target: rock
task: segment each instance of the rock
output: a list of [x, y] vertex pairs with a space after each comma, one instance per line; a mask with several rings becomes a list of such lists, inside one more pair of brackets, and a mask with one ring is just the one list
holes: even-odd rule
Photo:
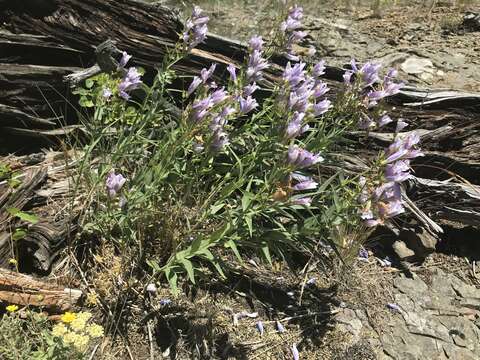
[[362, 321], [358, 318], [354, 310], [349, 309], [345, 308], [335, 316], [335, 320], [337, 324], [337, 327], [340, 331], [347, 332], [354, 336], [354, 338], [358, 339], [361, 331], [363, 327]]
[[394, 280], [394, 287], [403, 293], [408, 295], [412, 298], [416, 298], [428, 292], [428, 286], [417, 276], [413, 279], [407, 278], [402, 276], [398, 277]]
[[434, 252], [437, 244], [438, 238], [429, 233], [428, 231], [421, 227], [412, 227], [403, 229], [400, 233], [400, 238], [406, 245], [410, 249], [415, 253], [416, 257], [423, 260], [430, 254]]
[[480, 13], [468, 12], [464, 15], [463, 19], [463, 23], [462, 24], [465, 29], [469, 31], [480, 31]]
[[410, 260], [414, 260], [415, 254], [415, 252], [408, 248], [404, 241], [397, 240], [397, 241], [396, 240], [392, 246], [392, 247], [395, 252], [399, 257], [401, 260], [405, 260], [409, 261]]
[[420, 76], [420, 77], [429, 75], [431, 77], [434, 72], [434, 67], [432, 62], [430, 59], [415, 57], [413, 56], [408, 58], [402, 63], [400, 67], [405, 73]]

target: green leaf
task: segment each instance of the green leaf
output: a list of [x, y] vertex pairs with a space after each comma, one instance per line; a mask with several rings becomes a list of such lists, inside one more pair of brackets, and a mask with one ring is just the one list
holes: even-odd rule
[[210, 214], [213, 215], [215, 214], [224, 207], [224, 203], [220, 203], [222, 204], [212, 205], [210, 209]]
[[242, 210], [245, 212], [248, 208], [250, 204], [253, 197], [253, 194], [249, 193], [250, 192], [245, 192], [242, 198]]
[[11, 215], [19, 218], [24, 221], [29, 222], [33, 224], [36, 224], [39, 220], [39, 218], [35, 215], [20, 211], [19, 209], [13, 208], [8, 208], [7, 210]]
[[271, 266], [272, 264], [272, 262], [269, 248], [267, 243], [263, 243], [265, 244], [261, 247], [261, 250], [265, 258], [269, 263]]
[[242, 259], [238, 249], [234, 241], [233, 240], [229, 240], [226, 244], [227, 247], [231, 248], [237, 258], [240, 262], [243, 262], [243, 259]]
[[250, 236], [254, 235], [253, 234], [252, 217], [252, 215], [254, 214], [250, 213], [245, 216], [245, 221], [247, 225], [249, 232]]
[[177, 284], [178, 276], [176, 272], [171, 270], [173, 269], [172, 268], [168, 268], [166, 269], [165, 270], [165, 274], [168, 281], [170, 285], [171, 290], [174, 295], [178, 294], [178, 289]]
[[87, 89], [91, 89], [94, 85], [95, 81], [92, 79], [88, 79], [85, 81], [85, 85]]
[[82, 96], [79, 101], [79, 105], [82, 107], [91, 108], [89, 107], [94, 107], [94, 103], [90, 99], [85, 96]]
[[190, 280], [194, 285], [195, 283], [195, 278], [193, 265], [191, 261], [187, 259], [183, 258], [184, 259], [179, 259], [180, 263], [182, 264], [185, 269]]
[[27, 234], [27, 232], [23, 229], [19, 228], [18, 227], [12, 235], [12, 240], [16, 241], [24, 238]]

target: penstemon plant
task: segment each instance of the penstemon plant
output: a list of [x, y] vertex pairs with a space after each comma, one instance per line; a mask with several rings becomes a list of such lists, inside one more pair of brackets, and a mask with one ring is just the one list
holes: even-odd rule
[[[405, 139], [400, 132], [403, 122], [399, 121], [395, 142], [378, 156], [370, 170], [361, 177], [349, 177], [342, 172], [328, 176], [322, 170], [322, 164], [332, 161], [328, 153], [340, 146], [344, 133], [359, 128], [369, 131], [393, 121], [381, 107], [384, 98], [398, 92], [402, 85], [394, 82], [395, 72], [390, 70], [377, 90], [379, 65], [368, 63], [359, 68], [353, 60], [352, 69], [345, 74], [344, 88], [334, 100], [325, 98], [330, 88], [321, 78], [325, 71], [325, 61], [313, 63], [294, 52], [294, 45], [306, 36], [300, 30], [303, 9], [296, 6], [289, 10], [276, 35], [272, 46], [267, 48], [261, 36], [253, 36], [248, 43], [248, 53], [243, 66], [213, 64], [195, 77], [179, 97], [168, 88], [177, 75], [173, 66], [206, 38], [208, 18], [199, 7], [195, 7], [176, 46], [166, 54], [151, 87], [141, 82], [142, 70], [127, 66], [131, 56], [124, 52], [115, 73], [102, 75], [90, 80], [90, 90], [78, 89], [94, 106], [94, 116], [87, 126], [92, 141], [86, 147], [80, 179], [91, 189], [86, 197], [89, 204], [82, 219], [83, 229], [94, 233], [103, 240], [113, 242], [120, 252], [134, 254], [137, 264], [149, 264], [154, 275], [163, 273], [175, 292], [179, 275], [185, 273], [193, 283], [201, 272], [203, 264], [210, 264], [223, 276], [222, 259], [215, 255], [222, 248], [231, 249], [240, 262], [249, 251], [256, 251], [269, 263], [274, 256], [285, 259], [297, 251], [318, 255], [320, 246], [333, 248], [339, 254], [358, 245], [368, 234], [367, 229], [382, 223], [402, 212], [399, 184], [408, 178], [409, 160], [422, 154], [415, 147], [419, 139], [414, 133]], [[285, 53], [289, 61], [269, 97], [260, 101], [255, 96], [273, 53]], [[215, 83], [215, 72], [221, 67], [227, 70], [229, 80], [223, 85]], [[142, 103], [135, 102], [137, 92], [143, 92]], [[174, 102], [182, 106], [177, 110]]]

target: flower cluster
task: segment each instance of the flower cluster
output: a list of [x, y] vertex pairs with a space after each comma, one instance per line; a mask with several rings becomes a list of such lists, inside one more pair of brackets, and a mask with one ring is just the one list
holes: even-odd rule
[[298, 30], [301, 28], [301, 20], [303, 17], [303, 8], [296, 5], [289, 9], [288, 14], [286, 20], [281, 23], [280, 27], [280, 31], [285, 34], [286, 43], [285, 44], [286, 56], [288, 60], [295, 61], [299, 61], [299, 57], [295, 53], [293, 48], [294, 44], [298, 44], [302, 39], [306, 37], [306, 32]]
[[320, 80], [320, 76], [324, 74], [325, 66], [324, 61], [319, 61], [312, 69], [311, 74], [305, 70], [306, 63], [298, 63], [292, 66], [288, 63], [283, 73], [283, 79], [286, 85], [283, 91], [281, 91], [279, 102], [284, 105], [288, 120], [285, 129], [285, 138], [288, 140], [292, 139], [305, 132], [309, 129], [308, 125], [304, 124], [309, 118], [322, 115], [331, 107], [331, 102], [326, 99], [321, 99], [329, 90], [328, 86]]
[[207, 24], [209, 20], [208, 16], [204, 15], [203, 11], [199, 6], [194, 6], [191, 17], [187, 20], [184, 31], [182, 37], [188, 51], [192, 49], [205, 40], [208, 29]]
[[420, 137], [416, 132], [412, 132], [407, 136], [403, 137], [397, 136], [395, 140], [384, 153], [384, 158], [382, 162], [384, 166], [381, 182], [376, 184], [376, 187], [369, 187], [365, 178], [360, 179], [360, 183], [362, 190], [359, 200], [362, 204], [361, 217], [365, 222], [366, 226], [371, 227], [382, 224], [388, 219], [396, 216], [404, 212], [401, 195], [401, 183], [410, 178], [410, 160], [423, 155], [421, 151], [415, 148], [420, 141]]
[[88, 312], [82, 312], [76, 313], [66, 312], [61, 318], [62, 322], [54, 326], [52, 330], [52, 335], [61, 339], [67, 345], [73, 345], [78, 351], [83, 352], [87, 349], [92, 339], [101, 338], [104, 334], [103, 327], [94, 323], [88, 323], [92, 315]]
[[[267, 60], [263, 58], [263, 39], [259, 36], [253, 36], [249, 42], [249, 54], [246, 71], [242, 72], [241, 77], [237, 77], [237, 71], [234, 65], [230, 64], [227, 68], [235, 88], [230, 95], [223, 87], [217, 90], [217, 85], [210, 80], [212, 75], [216, 68], [216, 64], [214, 64], [208, 69], [202, 69], [200, 75], [194, 77], [187, 91], [187, 96], [197, 93], [188, 112], [188, 117], [189, 123], [195, 126], [203, 124], [205, 120], [209, 119], [207, 128], [211, 131], [210, 136], [210, 147], [212, 151], [217, 152], [229, 143], [229, 139], [226, 130], [226, 126], [230, 117], [237, 115], [247, 114], [256, 108], [259, 105], [252, 95], [258, 88], [256, 81], [262, 79], [262, 73], [268, 66]], [[204, 150], [203, 139], [199, 136], [199, 141], [194, 142], [194, 151], [199, 152]]]
[[[118, 86], [119, 95], [126, 100], [130, 100], [130, 95], [127, 93], [140, 87], [142, 83], [141, 79], [141, 75], [135, 67], [130, 67], [127, 71], [126, 66], [128, 62], [131, 58], [131, 55], [129, 55], [124, 51], [121, 58], [119, 63], [118, 70], [124, 74], [122, 79]], [[113, 92], [108, 88], [104, 88], [102, 96], [106, 99], [110, 98]]]
[[117, 194], [121, 189], [125, 183], [126, 179], [123, 175], [114, 173], [116, 171], [112, 169], [108, 174], [106, 180], [106, 187], [108, 195], [112, 198], [116, 196]]
[[362, 106], [358, 127], [363, 130], [371, 130], [376, 128], [380, 128], [393, 121], [382, 109], [372, 110], [378, 105], [380, 101], [386, 97], [394, 95], [398, 93], [404, 85], [403, 83], [397, 83], [394, 81], [399, 73], [394, 69], [390, 69], [384, 77], [381, 83], [379, 72], [381, 66], [379, 64], [368, 62], [359, 67], [353, 58], [350, 64], [352, 68], [344, 73], [344, 82], [349, 90], [354, 93], [359, 97]]

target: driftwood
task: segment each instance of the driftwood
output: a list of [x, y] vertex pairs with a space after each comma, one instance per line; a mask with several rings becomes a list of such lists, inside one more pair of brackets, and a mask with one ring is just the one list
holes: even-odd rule
[[38, 280], [26, 275], [0, 268], [0, 301], [9, 304], [25, 305], [41, 307], [50, 311], [61, 312], [69, 309], [76, 305], [83, 293], [77, 289], [64, 288], [47, 282]]
[[[7, 135], [16, 150], [19, 146], [18, 141], [26, 136], [56, 138], [60, 135], [78, 129], [77, 120], [76, 100], [70, 92], [71, 85], [100, 70], [105, 66], [97, 48], [103, 41], [112, 40], [117, 48], [132, 54], [134, 64], [146, 69], [145, 82], [151, 81], [158, 65], [167, 51], [175, 44], [183, 25], [174, 11], [154, 3], [145, 3], [132, 0], [19, 0], [15, 2], [0, 0], [0, 21], [5, 25], [0, 34], [0, 137]], [[408, 119], [411, 129], [420, 130], [425, 157], [417, 159], [413, 164], [416, 176], [406, 189], [405, 198], [417, 224], [436, 237], [441, 237], [443, 221], [452, 221], [465, 225], [479, 225], [480, 200], [478, 196], [480, 183], [480, 124], [478, 115], [480, 111], [480, 94], [443, 90], [429, 90], [406, 88], [399, 94], [389, 99], [393, 115]], [[240, 64], [246, 56], [246, 45], [210, 33], [205, 43], [198, 46], [188, 58], [178, 63], [175, 69], [182, 74], [193, 75], [214, 62], [218, 64], [215, 76], [218, 82], [224, 81], [227, 63]], [[383, 133], [372, 133], [367, 141], [358, 134], [352, 133], [358, 155], [339, 154], [338, 167], [355, 172], [368, 166], [366, 160], [391, 141], [393, 134]], [[40, 245], [35, 267], [45, 272], [52, 258], [46, 260], [69, 231], [56, 230], [58, 224], [44, 223], [31, 227], [38, 233], [25, 242], [32, 248], [31, 241]], [[328, 66], [325, 77], [334, 91], [342, 79], [343, 69]], [[270, 69], [262, 86], [266, 92], [286, 59], [274, 57], [276, 65]], [[185, 85], [179, 82], [173, 85], [180, 88]], [[0, 232], [0, 244], [6, 235]], [[45, 247], [45, 237], [50, 239]]]

